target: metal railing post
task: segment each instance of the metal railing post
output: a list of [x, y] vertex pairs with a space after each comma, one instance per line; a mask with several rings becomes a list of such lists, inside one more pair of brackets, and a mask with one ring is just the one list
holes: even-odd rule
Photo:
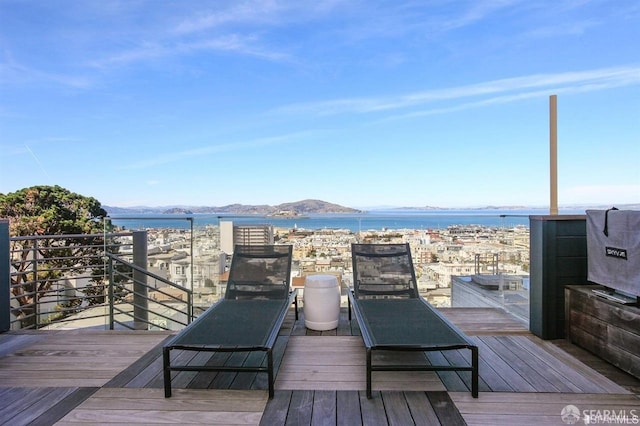
[[[135, 330], [147, 330], [149, 321], [148, 314], [148, 302], [147, 275], [139, 271], [133, 270], [133, 285], [134, 321], [133, 326]], [[133, 264], [144, 270], [147, 270], [147, 231], [133, 231]]]
[[32, 249], [33, 251], [33, 276], [34, 290], [33, 294], [34, 314], [34, 327], [36, 330], [40, 328], [40, 305], [39, 298], [40, 300], [39, 285], [39, 270], [38, 266], [39, 258], [39, 240], [35, 239]]
[[[109, 329], [114, 330], [115, 319], [114, 316], [114, 307], [115, 301], [114, 294], [115, 296], [114, 289], [114, 273], [113, 269], [114, 267], [112, 258], [108, 257], [108, 276], [109, 282], [108, 289], [109, 323]], [[105, 250], [105, 257], [107, 257]]]
[[9, 226], [9, 220], [0, 220], [0, 333], [8, 331], [10, 328], [10, 294], [11, 290], [10, 281], [10, 249]]

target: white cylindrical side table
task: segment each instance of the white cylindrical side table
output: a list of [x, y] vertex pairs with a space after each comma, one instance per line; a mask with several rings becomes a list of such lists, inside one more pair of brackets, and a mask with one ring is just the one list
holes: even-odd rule
[[311, 275], [306, 277], [303, 295], [303, 311], [305, 319], [305, 326], [310, 329], [319, 331], [323, 331], [335, 329], [338, 325], [340, 310], [340, 290], [338, 281], [336, 277], [332, 275]]

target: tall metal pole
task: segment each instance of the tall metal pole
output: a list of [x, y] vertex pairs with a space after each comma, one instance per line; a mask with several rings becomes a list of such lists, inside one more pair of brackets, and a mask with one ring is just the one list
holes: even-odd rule
[[7, 332], [10, 328], [10, 298], [11, 294], [10, 273], [10, 242], [9, 221], [4, 219], [0, 219], [0, 333]]
[[[148, 290], [147, 275], [136, 270], [133, 270], [133, 292], [134, 313], [133, 328], [136, 330], [149, 330]], [[147, 269], [147, 257], [148, 253], [147, 246], [147, 230], [141, 231], [133, 231], [133, 264], [145, 270]]]
[[551, 95], [550, 98], [549, 108], [550, 116], [550, 215], [558, 215], [558, 203], [557, 160], [557, 95]]

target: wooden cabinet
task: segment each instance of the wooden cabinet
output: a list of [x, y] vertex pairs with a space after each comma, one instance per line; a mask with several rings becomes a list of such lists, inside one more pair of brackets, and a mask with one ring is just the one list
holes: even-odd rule
[[571, 342], [584, 348], [614, 365], [640, 379], [640, 308], [633, 306], [623, 305], [606, 299], [595, 294], [591, 291], [601, 286], [566, 286], [565, 291], [565, 336]]
[[586, 215], [556, 215], [554, 216], [530, 216], [530, 317], [529, 324], [531, 332], [542, 339], [559, 339], [565, 337], [564, 289], [566, 285], [588, 285], [587, 274]]

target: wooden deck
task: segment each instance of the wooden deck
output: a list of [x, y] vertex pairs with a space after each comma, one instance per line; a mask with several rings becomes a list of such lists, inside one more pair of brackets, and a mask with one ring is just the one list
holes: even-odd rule
[[[316, 332], [305, 329], [303, 316], [295, 322], [292, 312], [285, 322], [276, 345], [276, 395], [269, 401], [265, 374], [247, 373], [210, 373], [181, 372], [173, 375], [174, 397], [167, 399], [163, 397], [160, 347], [169, 334], [160, 332], [73, 330], [8, 333], [0, 335], [0, 424], [259, 424], [268, 425], [303, 424], [307, 425], [466, 424], [562, 424], [561, 411], [569, 404], [582, 410], [613, 410], [640, 415], [639, 381], [566, 342], [543, 341], [533, 336], [518, 322], [499, 310], [476, 308], [451, 308], [442, 310], [448, 318], [476, 341], [480, 349], [480, 398], [470, 397], [468, 372], [373, 373], [374, 398], [368, 400], [365, 395], [364, 347], [355, 321], [351, 325], [343, 311], [338, 329], [327, 332]], [[198, 353], [198, 362], [221, 363], [243, 363], [248, 354], [218, 354]], [[428, 360], [435, 362], [464, 360], [465, 354], [453, 352], [428, 354]]]

